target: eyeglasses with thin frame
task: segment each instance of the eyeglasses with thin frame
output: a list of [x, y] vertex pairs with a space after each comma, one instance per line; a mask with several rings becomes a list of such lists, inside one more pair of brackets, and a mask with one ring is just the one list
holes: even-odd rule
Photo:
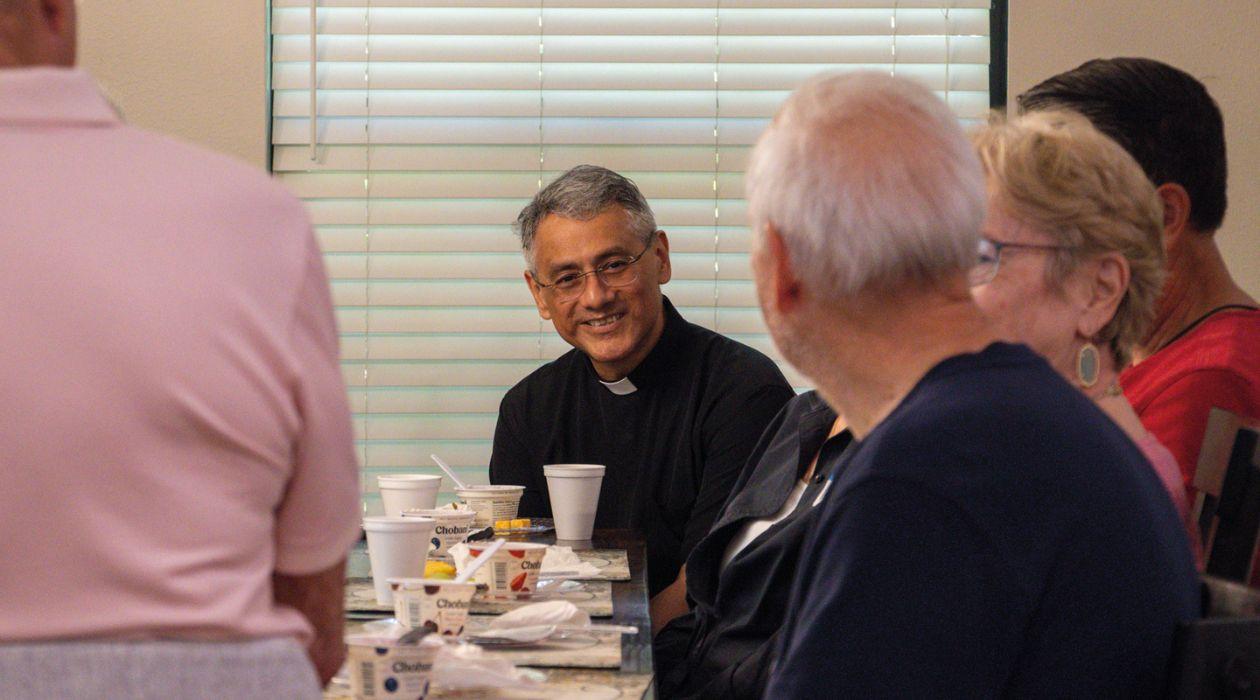
[[609, 287], [620, 287], [629, 285], [638, 280], [638, 268], [634, 267], [635, 263], [642, 259], [651, 248], [656, 238], [656, 232], [654, 232], [645, 247], [638, 255], [609, 259], [588, 272], [570, 272], [562, 275], [549, 284], [544, 284], [535, 280], [535, 284], [542, 289], [550, 289], [558, 301], [567, 301], [579, 296], [585, 286], [585, 278], [590, 275], [595, 275], [599, 282]]
[[1047, 251], [1070, 250], [1072, 246], [1053, 244], [1041, 244], [1004, 242], [982, 237], [979, 242], [977, 262], [968, 273], [968, 284], [973, 287], [986, 284], [994, 279], [999, 269], [1003, 250], [1011, 249], [1016, 250], [1023, 249], [1030, 250]]

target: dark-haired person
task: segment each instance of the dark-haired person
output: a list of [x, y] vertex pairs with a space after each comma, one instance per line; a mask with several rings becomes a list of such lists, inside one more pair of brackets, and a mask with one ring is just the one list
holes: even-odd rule
[[774, 362], [756, 350], [685, 320], [660, 290], [671, 277], [668, 237], [658, 229], [650, 206], [632, 181], [606, 168], [584, 164], [569, 170], [539, 192], [515, 222], [527, 265], [524, 276], [540, 313], [574, 349], [530, 374], [508, 392], [501, 403], [489, 468], [492, 483], [525, 485], [519, 511], [523, 517], [552, 516], [543, 464], [590, 463], [606, 465], [595, 521], [596, 528], [631, 528], [646, 539], [652, 619], [656, 627], [687, 610], [682, 566], [695, 543], [707, 533], [765, 427], [794, 393]]
[[1175, 455], [1189, 489], [1194, 474], [1210, 407], [1220, 407], [1253, 420], [1260, 420], [1260, 312], [1255, 301], [1232, 278], [1214, 238], [1226, 214], [1226, 152], [1222, 114], [1204, 86], [1190, 74], [1158, 61], [1142, 58], [1095, 59], [1040, 83], [1017, 98], [1021, 110], [1067, 109], [1080, 113], [1129, 152], [1153, 182], [1163, 204], [1163, 244], [1166, 250], [1167, 278], [1157, 305], [1153, 330], [1134, 352], [1135, 364], [1120, 376], [1121, 387], [1147, 429]]

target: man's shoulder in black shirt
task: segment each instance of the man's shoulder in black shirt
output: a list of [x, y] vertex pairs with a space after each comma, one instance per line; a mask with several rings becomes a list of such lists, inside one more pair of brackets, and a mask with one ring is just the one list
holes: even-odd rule
[[501, 405], [490, 466], [491, 482], [525, 485], [520, 514], [528, 517], [549, 516], [551, 511], [541, 465], [552, 463], [595, 463], [607, 466], [595, 526], [637, 529], [645, 535], [649, 550], [649, 577], [653, 594], [673, 580], [691, 548], [707, 531], [730, 492], [763, 429], [794, 393], [775, 363], [755, 349], [684, 320], [665, 299], [666, 330], [650, 353], [625, 379], [610, 386], [601, 382], [587, 356], [575, 349], [530, 374], [506, 394]]

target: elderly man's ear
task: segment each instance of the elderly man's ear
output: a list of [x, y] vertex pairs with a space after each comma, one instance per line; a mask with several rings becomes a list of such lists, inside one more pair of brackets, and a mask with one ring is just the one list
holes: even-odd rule
[[793, 267], [789, 251], [784, 239], [772, 223], [767, 223], [764, 229], [760, 250], [753, 262], [762, 270], [757, 274], [766, 286], [763, 297], [781, 313], [793, 311], [803, 302], [803, 293], [799, 278]]

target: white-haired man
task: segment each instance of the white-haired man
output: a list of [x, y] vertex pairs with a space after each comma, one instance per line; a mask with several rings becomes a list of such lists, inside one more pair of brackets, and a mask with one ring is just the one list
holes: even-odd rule
[[961, 696], [1147, 697], [1160, 694], [1176, 622], [1196, 616], [1198, 583], [1185, 536], [1161, 484], [1137, 449], [1110, 420], [1028, 348], [1001, 343], [970, 295], [965, 274], [974, 265], [985, 200], [981, 169], [951, 112], [925, 88], [877, 73], [814, 78], [790, 97], [756, 146], [747, 179], [750, 212], [757, 235], [753, 264], [762, 308], [777, 345], [849, 423], [856, 439], [839, 460], [802, 558], [768, 691], [769, 698]]
[[75, 69], [74, 0], [0, 0], [0, 323], [6, 339], [0, 349], [0, 577], [0, 698], [315, 698], [346, 655], [341, 636], [345, 554], [358, 535], [358, 476], [327, 281], [302, 205], [263, 174], [227, 158], [124, 125], [86, 73]]

